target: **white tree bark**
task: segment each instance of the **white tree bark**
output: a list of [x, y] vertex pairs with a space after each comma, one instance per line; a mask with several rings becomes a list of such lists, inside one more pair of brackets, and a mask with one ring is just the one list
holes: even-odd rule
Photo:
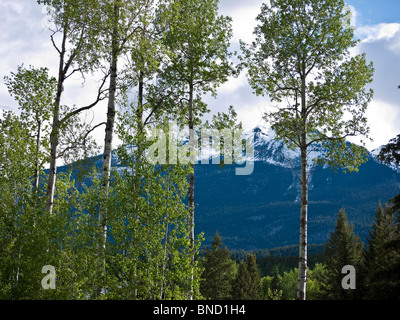
[[101, 184], [101, 197], [99, 206], [98, 221], [98, 270], [99, 277], [97, 285], [96, 293], [100, 294], [102, 289], [105, 285], [106, 273], [106, 259], [105, 255], [107, 236], [107, 203], [109, 192], [113, 141], [116, 112], [116, 106], [115, 102], [117, 86], [116, 87], [117, 75], [118, 49], [118, 23], [119, 9], [118, 5], [114, 5], [114, 25], [112, 33], [112, 44], [110, 81], [108, 101], [107, 118], [105, 134]]
[[308, 187], [307, 164], [307, 117], [306, 94], [306, 84], [305, 65], [303, 64], [301, 95], [301, 109], [302, 107], [301, 115], [303, 124], [302, 125], [302, 131], [300, 135], [301, 166], [301, 173], [300, 180], [301, 188], [300, 223], [299, 255], [299, 264], [298, 285], [297, 300], [306, 300], [307, 265], [307, 224], [308, 202]]

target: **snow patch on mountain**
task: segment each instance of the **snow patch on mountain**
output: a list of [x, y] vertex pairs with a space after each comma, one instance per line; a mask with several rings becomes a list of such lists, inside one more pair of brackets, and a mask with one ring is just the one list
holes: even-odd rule
[[[244, 154], [242, 158], [243, 161], [265, 162], [275, 166], [299, 170], [300, 166], [300, 149], [293, 150], [289, 149], [281, 140], [278, 140], [275, 131], [269, 127], [260, 125], [244, 133], [242, 137], [254, 145], [254, 154]], [[219, 146], [215, 144], [212, 146], [205, 142], [196, 158], [196, 163], [201, 164], [211, 164], [220, 157]], [[310, 146], [307, 157], [308, 171], [316, 166], [314, 160], [324, 157], [328, 150], [319, 145]], [[377, 157], [383, 146], [369, 152], [368, 157], [374, 161], [378, 162]], [[116, 149], [112, 154], [112, 167], [119, 167], [121, 164], [117, 156]], [[393, 164], [386, 165], [396, 172], [400, 172], [400, 167]], [[134, 146], [126, 146], [128, 153], [133, 153]], [[187, 147], [188, 137], [182, 140], [182, 144]], [[326, 169], [328, 166], [324, 164], [323, 168]]]
[[[379, 159], [378, 161], [378, 156], [384, 146], [381, 146], [371, 151], [371, 156], [373, 159], [375, 161], [380, 163]], [[384, 164], [393, 170], [399, 173], [400, 173], [400, 167], [393, 163], [386, 163]]]
[[[293, 150], [288, 148], [282, 141], [277, 139], [275, 131], [271, 128], [263, 126], [258, 126], [245, 134], [244, 136], [254, 139], [254, 160], [266, 162], [270, 164], [287, 168], [296, 168], [300, 167], [300, 150]], [[313, 160], [324, 156], [324, 150], [320, 147], [316, 146], [309, 150], [307, 162], [310, 169], [315, 165]]]
[[[263, 161], [273, 165], [289, 168], [300, 168], [300, 149], [293, 150], [289, 149], [282, 141], [277, 139], [275, 131], [272, 128], [263, 126], [258, 126], [253, 129], [245, 133], [244, 137], [254, 139], [254, 161]], [[324, 158], [328, 150], [317, 144], [310, 147], [307, 156], [307, 162], [309, 170], [315, 166], [314, 160], [320, 158]], [[375, 161], [378, 162], [377, 157], [383, 146], [368, 152], [368, 156]], [[386, 165], [396, 172], [400, 172], [400, 167], [392, 163]], [[323, 167], [325, 169], [329, 166], [325, 164]]]

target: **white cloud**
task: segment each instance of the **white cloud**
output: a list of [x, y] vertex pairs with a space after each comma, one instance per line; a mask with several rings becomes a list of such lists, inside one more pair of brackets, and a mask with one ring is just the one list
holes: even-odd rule
[[[352, 55], [366, 53], [367, 62], [372, 61], [374, 65], [375, 71], [371, 87], [374, 91], [374, 96], [368, 108], [366, 113], [371, 131], [370, 136], [375, 140], [372, 142], [366, 141], [367, 147], [370, 150], [377, 148], [382, 145], [387, 144], [389, 140], [399, 134], [400, 130], [400, 90], [397, 88], [400, 83], [400, 66], [398, 62], [400, 54], [400, 23], [379, 23], [381, 24], [360, 26], [355, 30], [355, 36], [361, 40], [358, 46], [351, 50]], [[348, 140], [358, 143], [360, 139], [356, 137]]]
[[[351, 54], [359, 54], [365, 52], [367, 56], [367, 61], [373, 60], [375, 69], [374, 81], [371, 86], [375, 92], [375, 96], [370, 105], [366, 116], [369, 120], [373, 142], [366, 141], [368, 149], [373, 149], [385, 144], [392, 138], [398, 134], [400, 129], [400, 90], [396, 89], [400, 82], [398, 75], [400, 71], [398, 60], [400, 53], [400, 23], [381, 23], [376, 25], [360, 26], [355, 30], [355, 35], [362, 40], [358, 46], [351, 50]], [[249, 86], [245, 82], [244, 71], [239, 78], [233, 80], [221, 87], [221, 94], [226, 95], [225, 102], [229, 96], [237, 110], [239, 120], [243, 122], [245, 128], [250, 128], [263, 122], [262, 117], [269, 102], [261, 97], [254, 97]], [[254, 19], [260, 13], [261, 2], [256, 5], [252, 2], [251, 4], [234, 10], [229, 14], [233, 19], [234, 36], [233, 41], [243, 40], [249, 44], [254, 38], [253, 31], [258, 22]], [[349, 6], [352, 16], [350, 25], [357, 26], [359, 14], [354, 6]], [[358, 143], [361, 138], [357, 137], [351, 140]]]
[[13, 1], [4, 1], [1, 6], [4, 7], [1, 9], [8, 9], [15, 12], [15, 13], [19, 15], [23, 12], [25, 6], [17, 2]]
[[258, 16], [261, 11], [261, 6], [264, 1], [257, 1], [257, 4], [253, 4], [248, 6], [244, 6], [229, 13], [228, 15], [232, 17], [233, 21], [232, 25], [233, 27], [233, 35], [232, 42], [238, 42], [241, 40], [247, 43], [251, 43], [255, 38], [253, 34], [254, 29], [257, 25], [256, 17]]
[[247, 82], [246, 73], [242, 71], [238, 77], [229, 77], [229, 79], [226, 83], [222, 84], [218, 90], [219, 95], [220, 94], [233, 94], [240, 88], [247, 85]]
[[387, 144], [390, 139], [396, 136], [399, 132], [399, 125], [398, 120], [400, 117], [400, 111], [391, 105], [379, 100], [372, 101], [367, 110], [366, 115], [369, 120], [369, 123], [371, 131], [370, 134], [374, 141], [367, 143], [367, 148], [371, 150], [377, 148], [382, 145]]
[[246, 104], [242, 104], [236, 109], [238, 117], [238, 121], [242, 122], [244, 132], [247, 131], [259, 125], [266, 125], [265, 121], [262, 119], [267, 107], [267, 100], [262, 97], [257, 99], [252, 99], [250, 103]]
[[400, 132], [400, 90], [397, 88], [400, 83], [400, 66], [398, 62], [400, 57], [400, 23], [381, 23], [379, 24], [359, 27], [356, 31], [356, 35], [362, 40], [357, 48], [357, 54], [365, 52], [368, 61], [372, 61], [375, 69], [374, 80], [370, 87], [374, 90], [374, 97], [368, 109], [367, 114], [371, 130], [371, 136], [375, 141], [367, 144], [368, 149], [374, 149], [386, 143]]
[[395, 36], [400, 30], [400, 23], [381, 23], [376, 25], [362, 26], [357, 29], [355, 33], [358, 38], [360, 38], [362, 43], [366, 43], [373, 42], [379, 40], [390, 40], [395, 37]]
[[48, 32], [44, 31], [40, 22], [44, 15], [41, 8], [36, 1], [27, 0], [13, 1], [6, 1], [2, 0], [0, 3], [0, 28], [2, 31], [0, 34], [0, 106], [15, 110], [17, 109], [17, 104], [9, 95], [3, 80], [4, 77], [17, 70], [17, 66], [23, 64], [27, 66], [31, 65], [35, 67], [52, 67], [51, 62], [58, 57], [55, 50], [49, 46], [50, 40]]
[[[360, 26], [356, 30], [356, 36], [363, 40], [353, 53], [367, 52], [367, 60], [372, 60], [376, 69], [374, 80], [372, 87], [376, 93], [367, 115], [371, 125], [371, 134], [376, 141], [370, 145], [374, 148], [385, 143], [400, 132], [400, 90], [396, 89], [400, 82], [400, 66], [399, 62], [400, 48], [400, 23], [381, 23], [376, 25]], [[57, 69], [57, 53], [51, 44], [48, 31], [43, 30], [42, 26], [45, 13], [42, 7], [32, 0], [22, 0], [16, 1], [0, 0], [0, 27], [3, 31], [0, 35], [0, 107], [5, 106], [16, 109], [16, 103], [9, 95], [3, 81], [3, 77], [13, 71], [22, 63], [26, 65], [31, 64], [36, 67], [45, 66], [49, 67], [51, 75], [56, 75]], [[239, 120], [243, 122], [245, 128], [249, 129], [259, 124], [264, 124], [262, 117], [265, 110], [268, 106], [268, 99], [264, 97], [256, 97], [247, 83], [246, 74], [244, 70], [238, 78], [232, 78], [218, 89], [218, 100], [210, 99], [209, 106], [213, 113], [220, 111], [226, 112], [228, 106], [233, 104], [237, 112]], [[233, 17], [233, 45], [237, 46], [239, 39], [249, 44], [254, 38], [253, 32], [257, 23], [256, 18], [260, 11], [263, 0], [244, 1], [238, 0], [225, 0], [223, 4], [223, 14]], [[93, 98], [93, 87], [88, 82], [83, 90], [78, 79], [77, 84], [69, 83], [66, 88], [63, 98], [63, 103], [82, 105]], [[96, 120], [104, 118], [107, 109], [102, 105], [97, 108], [95, 114]], [[350, 6], [352, 14], [352, 25], [359, 23], [357, 8]], [[99, 141], [103, 136], [103, 127], [99, 130]]]

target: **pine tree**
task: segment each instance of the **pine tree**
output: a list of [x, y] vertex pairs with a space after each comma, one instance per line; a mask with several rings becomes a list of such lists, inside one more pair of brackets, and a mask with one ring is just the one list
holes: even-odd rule
[[220, 300], [230, 298], [230, 289], [232, 281], [235, 275], [235, 262], [230, 258], [230, 254], [228, 248], [224, 247], [220, 236], [217, 232], [211, 244], [211, 248], [205, 247], [204, 254], [205, 261], [204, 266], [204, 270], [202, 274], [203, 281], [201, 282], [200, 289], [202, 296], [207, 299]]
[[395, 223], [394, 211], [389, 208], [384, 209], [379, 202], [376, 212], [375, 221], [369, 234], [365, 265], [365, 286], [367, 290], [365, 294], [365, 299], [389, 299], [398, 298], [399, 284], [398, 273], [393, 273], [400, 261], [400, 250], [393, 245], [398, 237], [398, 227]]
[[262, 299], [262, 292], [261, 281], [255, 255], [253, 254], [248, 257], [246, 262], [250, 277], [250, 294], [253, 300], [257, 300]]
[[248, 282], [250, 277], [245, 261], [240, 261], [236, 277], [232, 283], [231, 290], [231, 295], [232, 299], [237, 300], [251, 300], [251, 298], [248, 293], [248, 288], [247, 290]]
[[231, 293], [232, 299], [237, 300], [258, 300], [262, 299], [262, 288], [261, 281], [258, 269], [256, 262], [256, 258], [254, 254], [249, 255], [246, 261], [241, 261], [238, 270], [236, 277], [232, 285]]
[[360, 238], [353, 233], [353, 226], [349, 225], [346, 213], [344, 209], [341, 209], [338, 214], [334, 232], [330, 234], [329, 238], [324, 251], [324, 260], [326, 265], [327, 271], [322, 281], [321, 297], [327, 299], [336, 299], [340, 300], [347, 299], [354, 299], [359, 297], [359, 290], [357, 290], [359, 282], [356, 276], [356, 290], [350, 289], [347, 290], [342, 288], [342, 281], [345, 276], [342, 272], [343, 267], [350, 265], [354, 267], [356, 271], [356, 275], [361, 270], [363, 263], [363, 247]]
[[282, 298], [282, 294], [283, 294], [281, 281], [282, 277], [279, 274], [278, 269], [276, 266], [274, 273], [274, 274], [271, 280], [270, 287], [268, 288], [267, 299], [270, 300], [281, 300]]

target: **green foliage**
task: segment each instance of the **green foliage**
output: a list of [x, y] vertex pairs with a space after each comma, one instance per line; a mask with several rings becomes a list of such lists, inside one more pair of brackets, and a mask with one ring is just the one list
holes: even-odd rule
[[277, 136], [291, 149], [299, 148], [301, 155], [300, 175], [293, 169], [301, 185], [300, 249], [302, 257], [299, 267], [299, 299], [304, 299], [306, 287], [307, 208], [308, 190], [307, 161], [308, 153], [317, 144], [324, 146], [328, 152], [316, 162], [319, 164], [326, 163], [332, 168], [341, 168], [345, 171], [356, 171], [359, 165], [367, 160], [365, 146], [348, 146], [345, 141], [346, 137], [359, 135], [368, 137], [369, 131], [365, 115], [367, 107], [373, 95], [373, 91], [366, 92], [365, 86], [372, 82], [373, 70], [372, 63], [367, 65], [365, 55], [351, 56], [349, 49], [355, 47], [358, 41], [354, 39], [354, 32], [349, 23], [349, 10], [345, 10], [344, 0], [275, 0], [261, 6], [261, 12], [257, 18], [259, 24], [255, 29], [256, 40], [249, 46], [241, 42], [243, 66], [247, 68], [249, 84], [257, 95], [268, 95], [272, 103], [277, 103], [275, 110], [266, 112], [264, 118], [275, 131]]
[[[136, 104], [130, 104], [126, 111], [122, 121], [118, 126], [118, 133], [123, 142], [123, 146], [118, 149], [118, 156], [124, 169], [119, 173], [112, 174], [108, 205], [108, 237], [113, 240], [107, 243], [105, 255], [107, 263], [107, 296], [116, 299], [187, 299], [193, 283], [194, 298], [200, 298], [199, 286], [201, 271], [196, 262], [192, 263], [192, 257], [197, 255], [202, 239], [201, 233], [197, 238], [192, 249], [189, 237], [189, 216], [188, 209], [184, 202], [187, 195], [188, 182], [187, 177], [191, 167], [181, 165], [155, 165], [147, 163], [142, 156], [150, 145], [146, 141], [146, 133], [134, 130], [136, 124], [139, 120], [135, 112]], [[194, 280], [190, 281], [192, 273]]]
[[[242, 43], [243, 65], [238, 68], [233, 65], [229, 48], [232, 35], [231, 18], [218, 15], [218, 0], [181, 0], [89, 1], [38, 0], [48, 7], [52, 43], [60, 57], [59, 79], [51, 78], [46, 67], [38, 68], [19, 66], [17, 72], [5, 78], [6, 87], [19, 104], [21, 113], [3, 112], [0, 122], [0, 299], [201, 299], [295, 299], [297, 288], [297, 256], [285, 257], [294, 248], [282, 248], [250, 254], [243, 252], [238, 268], [218, 234], [201, 259], [196, 259], [203, 237], [201, 233], [192, 244], [190, 210], [185, 203], [189, 186], [187, 176], [193, 173], [193, 167], [183, 165], [151, 165], [142, 159], [148, 148], [145, 129], [159, 123], [164, 130], [165, 119], [177, 118], [180, 126], [200, 124], [202, 116], [209, 111], [201, 97], [205, 94], [216, 96], [218, 87], [232, 76], [237, 76], [241, 67], [248, 67], [250, 84], [257, 95], [269, 95], [273, 102], [289, 104], [265, 115], [279, 136], [291, 147], [309, 148], [316, 142], [330, 150], [322, 163], [354, 172], [365, 159], [365, 148], [346, 143], [345, 137], [358, 134], [368, 136], [365, 112], [373, 93], [364, 87], [372, 81], [373, 69], [364, 55], [350, 57], [349, 50], [357, 44], [348, 22], [349, 17], [342, 0], [275, 0], [263, 5], [256, 31], [256, 41], [248, 47]], [[395, 207], [383, 208], [379, 205], [366, 250], [364, 267], [362, 245], [348, 224], [345, 212], [340, 210], [335, 230], [326, 246], [324, 264], [308, 265], [307, 299], [399, 298], [399, 222], [395, 218]], [[89, 135], [94, 128], [79, 116], [106, 97], [103, 87], [110, 72], [110, 57], [116, 63], [122, 55], [129, 57], [129, 67], [119, 73], [115, 85], [121, 88], [120, 104], [127, 106], [132, 88], [138, 88], [138, 98], [121, 117], [117, 131], [124, 145], [116, 151], [124, 169], [112, 172], [109, 193], [104, 198], [98, 172], [75, 167], [80, 172], [78, 177], [71, 171], [58, 175], [55, 186], [53, 210], [47, 211], [44, 185], [38, 181], [44, 174], [43, 168], [50, 156], [72, 162], [92, 155], [97, 149]], [[78, 72], [83, 76], [103, 69], [105, 74], [94, 103], [80, 108], [61, 105], [61, 95], [65, 80]], [[218, 113], [206, 127], [218, 130], [241, 129], [236, 113], [232, 106], [227, 113]], [[341, 289], [341, 268], [348, 264], [354, 265], [358, 272], [356, 293]], [[99, 204], [106, 204], [107, 245], [99, 251]], [[54, 266], [56, 271], [56, 290], [45, 290], [41, 285], [44, 265]], [[393, 140], [381, 153], [381, 161], [396, 161], [397, 141]], [[104, 255], [105, 276], [98, 273], [99, 252]], [[99, 287], [105, 290], [99, 295], [97, 291]]]
[[[229, 58], [233, 55], [228, 51], [232, 35], [231, 18], [218, 15], [218, 0], [180, 0], [169, 3], [164, 13], [165, 31], [163, 38], [163, 43], [168, 53], [168, 61], [160, 76], [160, 83], [166, 83], [168, 88], [173, 92], [176, 118], [181, 119], [188, 114], [190, 106], [188, 107], [191, 91], [193, 95], [193, 112], [195, 124], [199, 124], [201, 116], [209, 111], [201, 99], [201, 94], [210, 93], [215, 96], [219, 85], [227, 81], [229, 76], [238, 74]], [[179, 121], [183, 124], [188, 121]]]
[[[321, 289], [321, 278], [326, 275], [326, 266], [320, 263], [316, 263], [314, 269], [308, 269], [307, 272], [308, 275], [306, 292], [307, 300], [316, 300], [320, 299]], [[284, 272], [281, 278], [281, 283], [280, 285], [282, 289], [282, 300], [295, 300], [297, 296], [298, 269], [296, 268], [286, 272]]]
[[[233, 106], [229, 106], [228, 113], [218, 112], [218, 114], [213, 116], [211, 123], [207, 120], [203, 127], [207, 130], [210, 130], [217, 133], [216, 136], [220, 133], [227, 132], [226, 139], [235, 139], [235, 135], [242, 133], [242, 122], [238, 123], [237, 118], [237, 114]], [[243, 149], [243, 145], [237, 146], [233, 146], [231, 153], [228, 156], [227, 152], [231, 151], [226, 147], [229, 145], [225, 138], [221, 137], [218, 145], [213, 140], [212, 146], [217, 152], [220, 156], [220, 161], [219, 166], [222, 170], [225, 167], [226, 163], [236, 163], [241, 161], [241, 155], [234, 151], [235, 147], [241, 151]], [[208, 142], [209, 141], [202, 141], [202, 146]], [[226, 161], [227, 158], [230, 161]]]
[[[13, 207], [11, 211], [1, 213], [0, 227], [2, 235], [1, 242], [1, 266], [0, 279], [2, 286], [0, 298], [13, 300], [26, 299], [87, 299], [93, 286], [92, 279], [92, 270], [94, 253], [90, 235], [94, 233], [91, 226], [95, 226], [95, 221], [91, 221], [91, 216], [84, 213], [89, 194], [81, 195], [76, 189], [69, 174], [59, 178], [57, 186], [56, 208], [51, 216], [45, 212], [43, 201], [37, 203], [20, 198], [17, 206]], [[41, 269], [46, 265], [51, 265], [55, 267], [56, 273], [56, 290], [44, 290], [40, 284], [44, 276]]]
[[[34, 269], [38, 266], [28, 262], [35, 257], [37, 252], [32, 254], [32, 249], [37, 249], [36, 242], [41, 240], [40, 234], [33, 227], [35, 219], [35, 213], [32, 209], [32, 185], [29, 178], [33, 173], [34, 166], [30, 159], [34, 153], [34, 142], [30, 138], [29, 131], [20, 118], [11, 112], [3, 112], [3, 117], [0, 121], [0, 214], [0, 264], [1, 298], [11, 298], [31, 294], [32, 288], [29, 282], [29, 270]], [[22, 287], [18, 285], [18, 281], [27, 282], [27, 285]], [[19, 267], [21, 258], [25, 262], [23, 267]]]
[[[106, 252], [107, 266], [107, 297], [114, 299], [186, 299], [189, 288], [191, 269], [191, 251], [188, 236], [188, 216], [187, 209], [183, 201], [186, 194], [185, 183], [186, 171], [178, 167], [166, 167], [155, 169], [151, 166], [146, 166], [146, 173], [142, 165], [141, 172], [133, 172], [129, 169], [122, 171], [123, 178], [117, 174], [113, 178], [109, 197], [108, 236], [112, 241], [107, 244]], [[141, 174], [141, 181], [140, 190], [135, 190], [135, 174]], [[195, 266], [196, 287], [198, 292], [198, 280], [200, 270]], [[195, 249], [197, 253], [202, 238], [198, 238]]]
[[392, 163], [398, 165], [400, 164], [400, 152], [399, 154], [400, 146], [400, 135], [397, 135], [397, 137], [391, 139], [388, 144], [383, 147], [380, 152], [378, 156], [379, 160], [385, 163]]
[[0, 120], [0, 181], [1, 185], [4, 189], [0, 196], [4, 196], [3, 205], [5, 208], [12, 203], [18, 203], [19, 192], [24, 193], [30, 184], [29, 178], [33, 173], [34, 168], [31, 160], [35, 154], [35, 141], [30, 135], [30, 131], [22, 119], [10, 111], [4, 111]]
[[40, 124], [47, 125], [47, 127], [51, 116], [51, 108], [54, 98], [57, 82], [55, 78], [51, 78], [49, 77], [47, 68], [42, 68], [36, 69], [31, 66], [27, 69], [22, 65], [18, 67], [17, 73], [11, 72], [11, 76], [5, 76], [4, 80], [10, 94], [18, 102], [22, 115], [23, 120], [28, 123], [31, 131], [36, 132]]
[[[52, 33], [51, 37], [52, 43], [55, 48], [62, 57], [64, 63], [62, 72], [65, 73], [57, 81], [62, 82], [74, 73], [79, 72], [84, 76], [85, 73], [95, 71], [100, 65], [103, 54], [102, 41], [104, 21], [102, 21], [103, 15], [101, 12], [100, 2], [96, 0], [90, 0], [80, 3], [70, 0], [37, 0], [37, 4], [46, 6], [49, 29]], [[58, 45], [56, 43], [57, 35], [61, 35], [62, 39]], [[70, 67], [75, 67], [74, 70], [69, 72]]]
[[[100, 182], [94, 174], [91, 187], [84, 186], [78, 192], [78, 184], [72, 178], [71, 173], [60, 174], [57, 181], [53, 214], [49, 215], [44, 209], [44, 201], [35, 202], [32, 198], [29, 166], [23, 166], [22, 160], [29, 164], [32, 160], [22, 147], [26, 147], [26, 140], [15, 140], [24, 138], [21, 123], [11, 114], [7, 114], [5, 120], [0, 123], [8, 128], [2, 132], [0, 141], [6, 156], [1, 158], [2, 178], [0, 185], [1, 192], [0, 223], [1, 238], [0, 245], [1, 250], [0, 257], [1, 266], [0, 277], [1, 288], [0, 295], [1, 299], [90, 299], [96, 297], [94, 290], [99, 280], [95, 269], [97, 257], [97, 214], [100, 195]], [[107, 277], [104, 295], [98, 298], [123, 299], [186, 299], [189, 289], [189, 279], [192, 272], [191, 258], [192, 252], [188, 238], [187, 210], [183, 200], [186, 195], [186, 183], [187, 169], [177, 166], [155, 168], [144, 163], [141, 168], [142, 183], [140, 191], [134, 189], [135, 174], [128, 170], [124, 171], [124, 179], [118, 174], [113, 175], [109, 204], [109, 242], [106, 253], [106, 263]], [[41, 281], [44, 276], [41, 272], [44, 265], [51, 265], [55, 267], [57, 279], [56, 290], [44, 290], [41, 286]], [[195, 263], [194, 268], [195, 297], [200, 297], [199, 290], [200, 270]], [[27, 169], [27, 172], [17, 170], [11, 166], [4, 165], [6, 160]], [[202, 240], [200, 235], [195, 247], [196, 253]]]
[[44, 165], [49, 155], [49, 140], [51, 112], [56, 90], [57, 82], [55, 78], [49, 77], [47, 68], [42, 68], [36, 69], [31, 66], [28, 70], [21, 65], [16, 73], [11, 72], [11, 76], [4, 76], [5, 83], [11, 96], [19, 103], [19, 108], [21, 112], [20, 120], [35, 139], [35, 144], [31, 145], [34, 149], [31, 155], [34, 159], [34, 167], [32, 171], [34, 178], [33, 184], [36, 192], [39, 184], [39, 177]]

